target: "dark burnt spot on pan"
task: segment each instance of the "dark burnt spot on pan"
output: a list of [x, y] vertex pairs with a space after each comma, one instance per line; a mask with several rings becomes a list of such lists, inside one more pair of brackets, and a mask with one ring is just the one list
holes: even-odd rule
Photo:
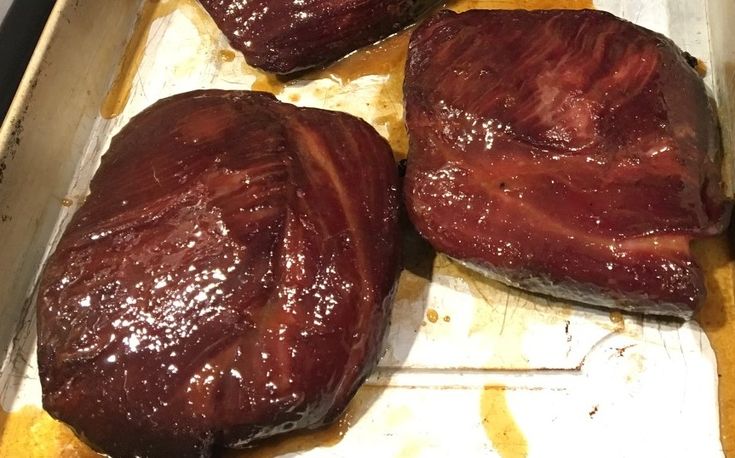
[[686, 61], [692, 68], [696, 68], [699, 62], [699, 60], [695, 57], [689, 53], [685, 51], [683, 51], [683, 55]]

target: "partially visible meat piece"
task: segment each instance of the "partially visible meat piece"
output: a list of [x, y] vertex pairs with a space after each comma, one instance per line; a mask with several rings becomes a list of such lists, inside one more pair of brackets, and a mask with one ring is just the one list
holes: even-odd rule
[[375, 42], [409, 25], [432, 7], [439, 4], [439, 0], [217, 0], [199, 0], [229, 40], [232, 46], [242, 52], [250, 65], [278, 74], [287, 74], [327, 64], [359, 48]]
[[592, 304], [654, 314], [690, 317], [705, 295], [702, 273], [690, 254], [690, 240], [722, 232], [730, 206], [722, 191], [720, 168], [721, 144], [716, 116], [702, 80], [687, 61], [687, 56], [665, 37], [601, 11], [570, 11], [476, 10], [461, 14], [442, 12], [425, 22], [412, 36], [404, 90], [410, 143], [405, 192], [410, 217], [422, 235], [437, 249], [502, 281], [530, 290]]
[[64, 421], [97, 448], [116, 457], [172, 457], [209, 456], [213, 445], [240, 447], [295, 430], [316, 428], [334, 420], [377, 364], [398, 271], [397, 175], [390, 147], [368, 124], [347, 114], [284, 105], [268, 94], [251, 92], [199, 91], [162, 100], [134, 118], [114, 139], [91, 185], [91, 194], [73, 218], [43, 274], [38, 301], [38, 356], [44, 406], [53, 417]]

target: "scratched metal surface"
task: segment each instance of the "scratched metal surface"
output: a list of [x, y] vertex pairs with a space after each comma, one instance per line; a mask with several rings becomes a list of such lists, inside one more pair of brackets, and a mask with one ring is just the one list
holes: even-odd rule
[[[482, 279], [440, 255], [424, 260], [424, 268], [403, 271], [386, 350], [377, 373], [369, 380], [372, 396], [358, 396], [360, 411], [339, 444], [298, 451], [299, 456], [341, 457], [378, 456], [560, 456], [723, 457], [719, 436], [716, 362], [709, 342], [696, 321], [680, 324], [616, 315], [547, 300]], [[217, 57], [228, 43], [211, 25], [202, 24], [189, 2], [154, 22], [146, 41], [145, 54], [133, 83], [131, 97], [120, 117], [102, 119], [98, 111], [141, 0], [125, 0], [116, 5], [94, 6], [92, 2], [60, 2], [55, 13], [57, 22], [42, 40], [47, 49], [35, 57], [35, 78], [25, 81], [28, 93], [0, 132], [4, 160], [20, 156], [0, 186], [0, 212], [11, 219], [0, 227], [0, 301], [0, 349], [6, 355], [0, 377], [0, 400], [5, 410], [16, 410], [26, 405], [40, 405], [40, 392], [35, 357], [35, 329], [31, 297], [40, 262], [55, 243], [65, 223], [86, 194], [88, 184], [110, 139], [130, 117], [162, 97], [198, 88], [250, 88], [255, 79], [239, 55], [229, 62]], [[718, 0], [597, 1], [596, 6], [668, 35], [712, 68], [705, 81], [726, 106], [718, 77], [718, 46], [712, 46], [707, 12]], [[362, 117], [385, 135], [384, 113], [375, 108], [385, 79], [369, 75], [346, 84], [327, 78], [284, 90], [278, 97], [301, 105], [344, 110]], [[87, 59], [96, 63], [93, 69], [66, 76], [53, 74], [62, 69], [67, 47], [102, 53]], [[489, 412], [504, 410], [506, 434], [488, 434]], [[76, 87], [72, 78], [85, 78], [86, 90], [77, 102], [58, 92], [58, 87]], [[50, 181], [55, 186], [52, 194], [18, 204], [24, 193]], [[15, 122], [19, 120], [28, 128], [48, 132], [47, 136], [16, 135]], [[47, 166], [26, 157], [33, 151], [49, 156]], [[80, 31], [92, 27], [99, 35], [95, 41]], [[59, 205], [62, 198], [70, 199], [71, 207]], [[400, 100], [388, 109], [401, 110]], [[75, 64], [86, 65], [82, 55]]]

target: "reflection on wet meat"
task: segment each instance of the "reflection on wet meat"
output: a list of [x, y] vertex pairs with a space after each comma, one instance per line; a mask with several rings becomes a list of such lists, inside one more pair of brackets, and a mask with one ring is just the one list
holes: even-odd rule
[[254, 92], [198, 91], [162, 100], [133, 119], [112, 142], [92, 182], [90, 196], [74, 216], [44, 272], [38, 302], [38, 356], [45, 408], [56, 418], [68, 423], [94, 446], [117, 457], [148, 456], [208, 456], [213, 445], [241, 447], [292, 431], [315, 428], [335, 421], [378, 361], [398, 271], [398, 178], [390, 147], [367, 123], [346, 114], [286, 105], [267, 94]]
[[357, 49], [375, 42], [392, 34], [409, 25], [430, 9], [440, 4], [442, 0], [303, 0], [298, 2], [286, 0], [252, 0], [245, 2], [241, 0], [199, 0], [235, 48], [241, 51], [250, 65], [278, 74], [288, 74], [327, 64], [336, 60]]
[[704, 276], [689, 251], [690, 241], [722, 232], [731, 205], [721, 189], [719, 133], [715, 116], [702, 80], [673, 41], [602, 11], [541, 10], [475, 10], [464, 13], [440, 12], [419, 26], [411, 39], [404, 88], [410, 144], [404, 192], [411, 221], [435, 249], [476, 268], [490, 277], [529, 290], [589, 304], [651, 314], [689, 318], [705, 298]]

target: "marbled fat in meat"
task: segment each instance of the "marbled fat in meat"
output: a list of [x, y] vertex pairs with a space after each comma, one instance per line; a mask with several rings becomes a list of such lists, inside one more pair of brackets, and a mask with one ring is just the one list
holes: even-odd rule
[[439, 0], [199, 0], [229, 40], [232, 46], [242, 52], [250, 65], [279, 74], [288, 74], [329, 63], [359, 48], [377, 41], [409, 25], [432, 7], [439, 4]]
[[721, 144], [715, 112], [701, 79], [688, 61], [692, 59], [665, 37], [601, 11], [569, 11], [477, 10], [459, 14], [443, 11], [420, 26], [412, 35], [404, 87], [410, 143], [405, 190], [408, 212], [419, 231], [437, 249], [508, 284], [560, 297], [638, 312], [689, 317], [705, 296], [703, 277], [689, 250], [690, 240], [722, 232], [730, 207], [722, 191], [720, 169]]
[[198, 91], [161, 100], [132, 120], [112, 142], [91, 185], [91, 193], [71, 221], [44, 272], [38, 300], [38, 356], [44, 406], [51, 415], [67, 423], [96, 448], [117, 457], [164, 457], [209, 456], [213, 445], [239, 447], [291, 431], [317, 427], [335, 420], [376, 364], [381, 348], [398, 271], [397, 173], [390, 148], [370, 125], [350, 115], [283, 104], [268, 94], [252, 92]]

